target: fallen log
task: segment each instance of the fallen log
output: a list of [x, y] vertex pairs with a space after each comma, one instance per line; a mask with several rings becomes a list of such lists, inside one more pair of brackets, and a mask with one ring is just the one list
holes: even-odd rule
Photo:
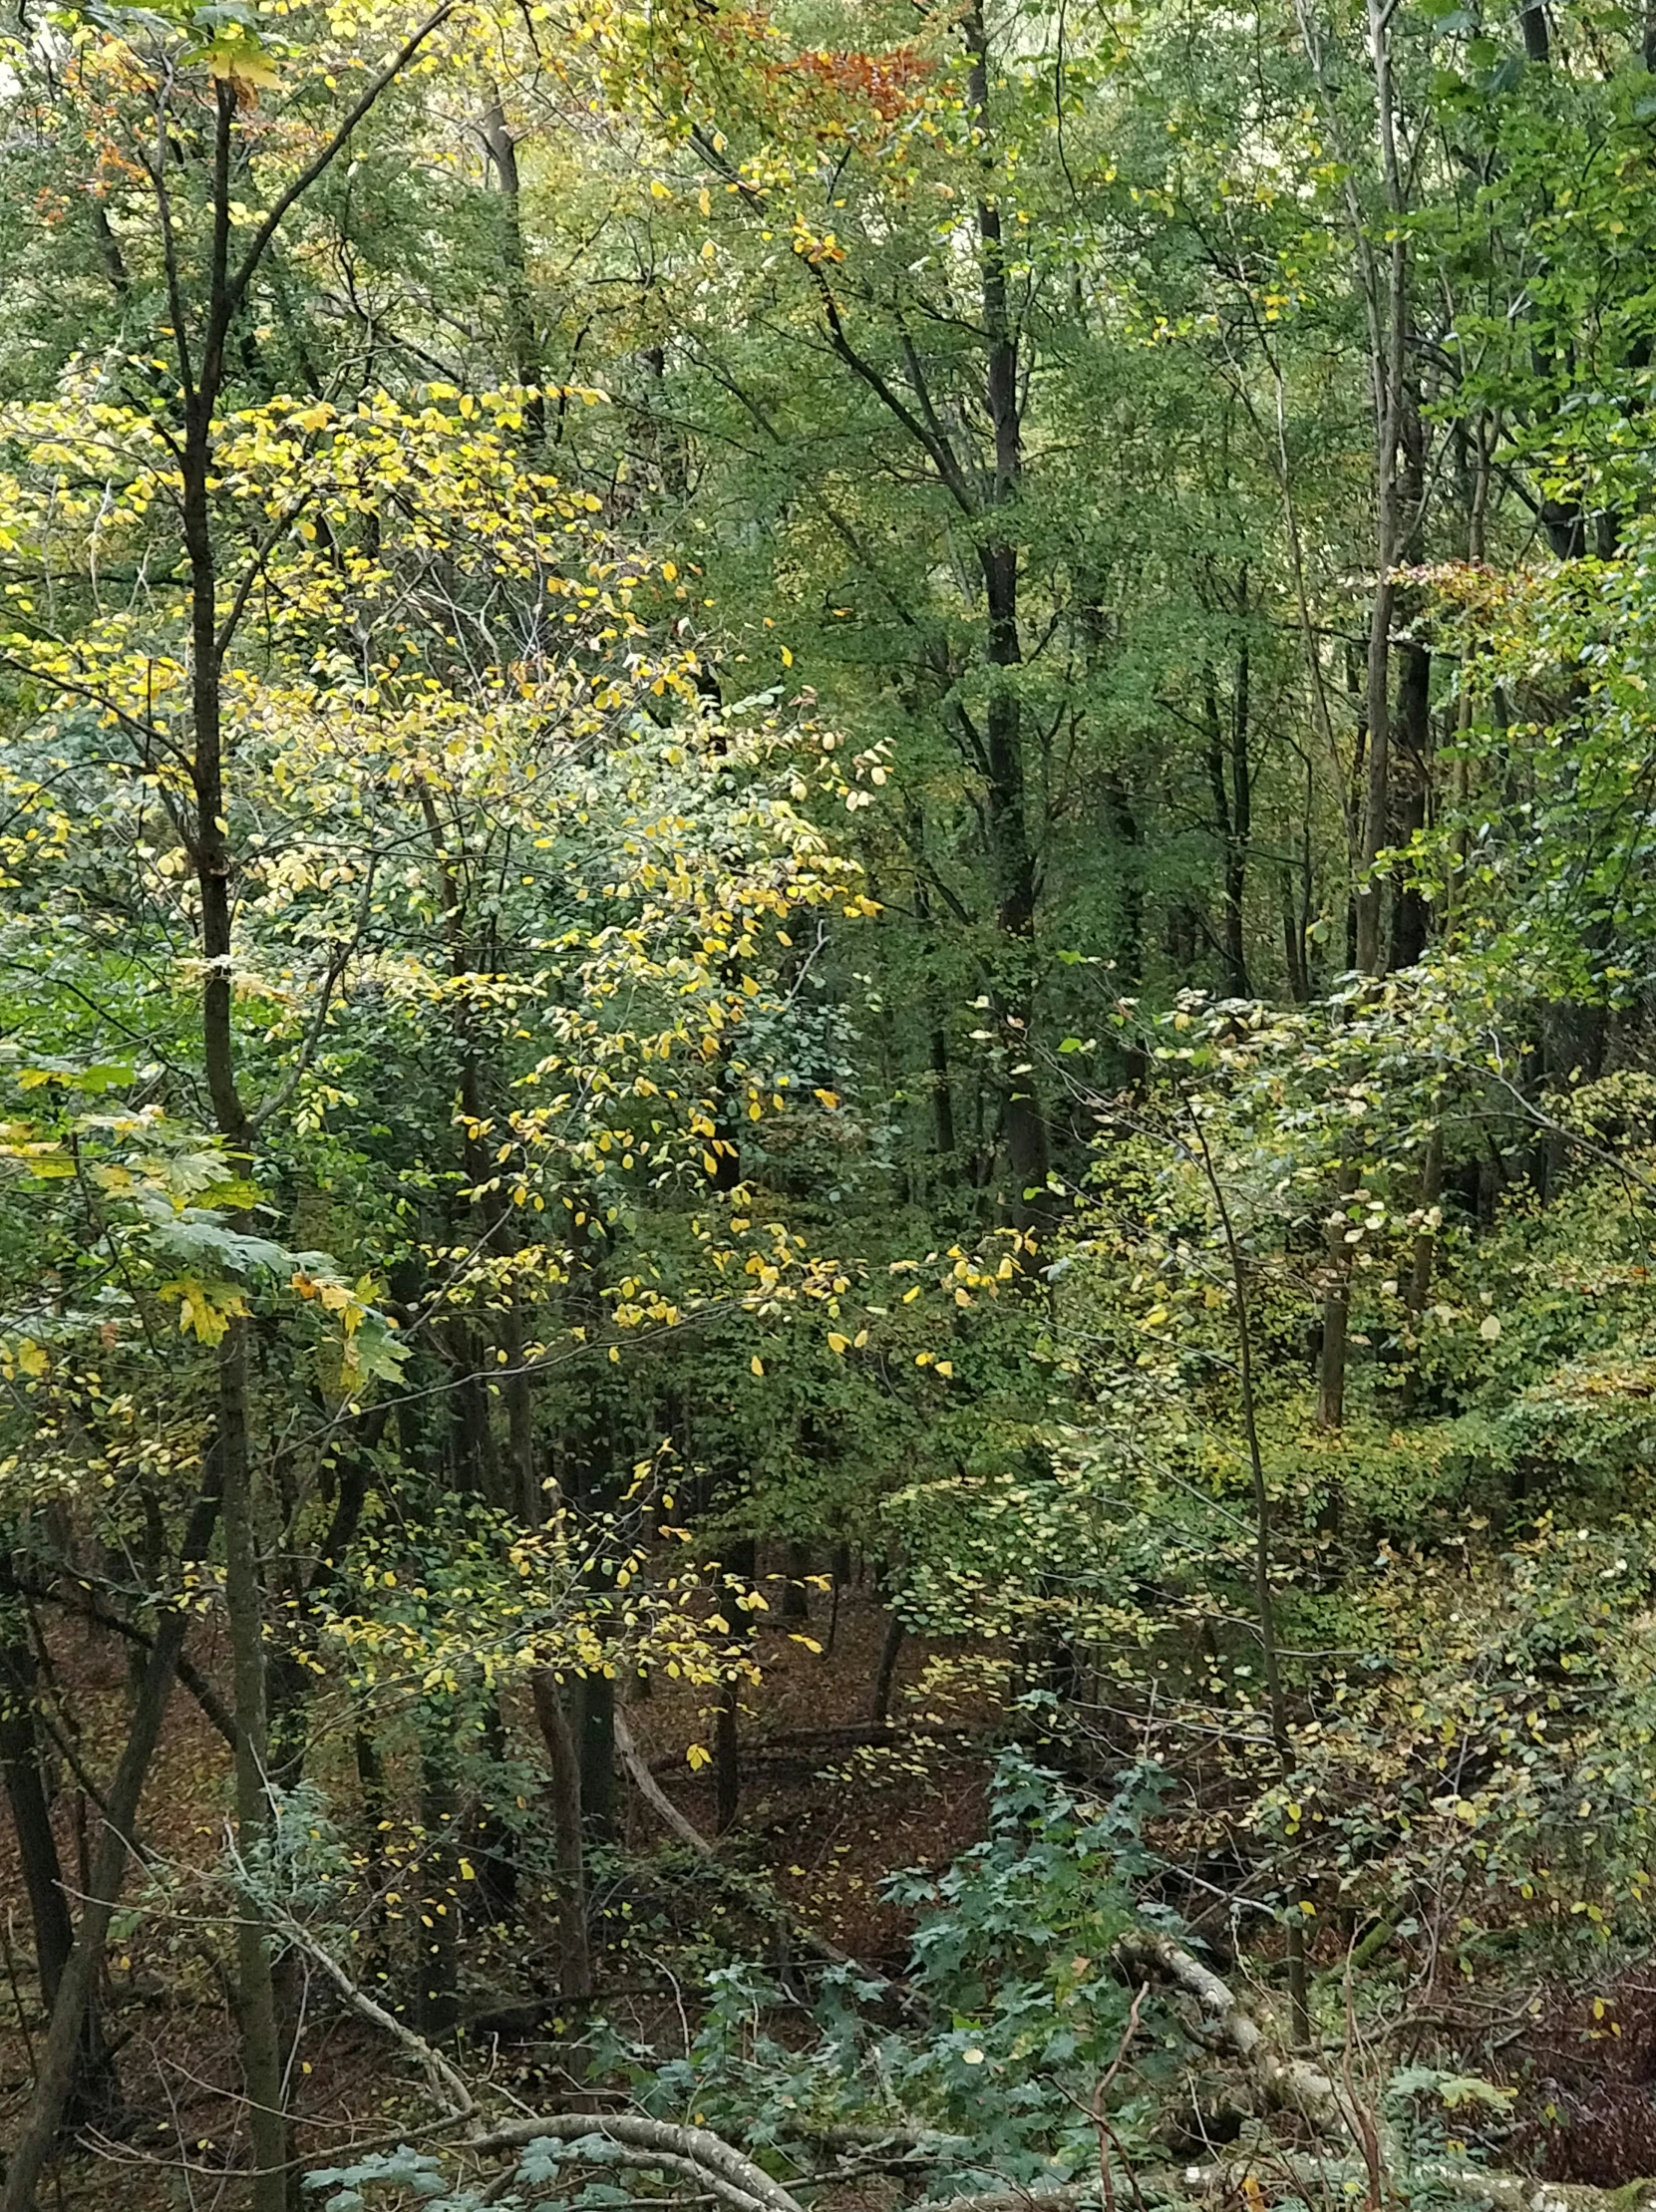
[[1253, 2073], [1269, 2103], [1291, 2107], [1322, 2131], [1351, 2138], [1355, 2116], [1346, 2111], [1334, 2080], [1319, 2067], [1286, 2050], [1274, 2020], [1257, 2018], [1226, 1983], [1170, 1937], [1150, 1929], [1134, 1929], [1118, 1940], [1115, 1954], [1124, 1963], [1168, 1982], [1192, 1998], [1212, 2031]]

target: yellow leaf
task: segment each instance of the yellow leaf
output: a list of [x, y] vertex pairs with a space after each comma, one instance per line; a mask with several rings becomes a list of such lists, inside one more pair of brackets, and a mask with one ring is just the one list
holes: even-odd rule
[[701, 1743], [692, 1743], [687, 1750], [686, 1756], [688, 1765], [694, 1772], [711, 1763], [711, 1752]]
[[765, 1373], [764, 1363], [756, 1354], [750, 1361], [751, 1372], [756, 1376], [763, 1377]]

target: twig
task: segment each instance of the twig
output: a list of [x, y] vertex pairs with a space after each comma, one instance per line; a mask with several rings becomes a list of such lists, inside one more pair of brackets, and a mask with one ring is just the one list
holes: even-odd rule
[[1134, 2192], [1135, 2200], [1143, 2212], [1143, 2202], [1132, 2167], [1106, 2114], [1105, 2099], [1124, 2062], [1139, 2026], [1141, 2010], [1150, 1988], [1148, 1981], [1141, 1983], [1133, 1998], [1128, 2019], [1115, 2055], [1098, 2083], [1093, 2100], [1093, 2119], [1099, 2138], [1099, 2158], [1101, 2182], [1106, 2212], [1116, 2212], [1116, 2197], [1109, 2153], [1112, 2148], [1121, 2159]]
[[385, 2031], [418, 2060], [433, 2092], [450, 2119], [467, 2119], [477, 2111], [476, 2097], [469, 2083], [440, 2052], [358, 1987], [332, 1956], [292, 1917], [266, 1907], [265, 1914], [270, 1926], [310, 1960], [359, 2016]]
[[5, 1968], [16, 2010], [28, 2069], [31, 2075], [35, 2072], [35, 2054], [26, 2011], [17, 1976], [12, 1938], [12, 1910], [8, 1905], [3, 1935], [0, 1935], [0, 1943], [3, 1947]]

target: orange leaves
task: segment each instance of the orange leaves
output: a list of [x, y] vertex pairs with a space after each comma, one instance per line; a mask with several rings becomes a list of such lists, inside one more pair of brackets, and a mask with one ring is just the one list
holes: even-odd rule
[[936, 67], [908, 45], [881, 54], [821, 49], [768, 68], [767, 75], [778, 84], [789, 81], [818, 95], [823, 114], [816, 126], [819, 137], [841, 136], [870, 114], [887, 127], [919, 107], [922, 89]]
[[802, 149], [852, 142], [880, 146], [908, 119], [923, 112], [937, 64], [908, 42], [882, 51], [821, 47], [791, 54], [785, 32], [763, 6], [712, 5], [712, 0], [670, 0], [645, 17], [620, 0], [582, 0], [585, 32], [604, 51], [610, 87], [626, 106], [646, 87], [649, 110], [658, 117], [663, 110], [707, 128], [718, 150], [735, 117], [769, 144], [768, 156], [753, 170], [744, 164], [745, 189], [762, 191]]

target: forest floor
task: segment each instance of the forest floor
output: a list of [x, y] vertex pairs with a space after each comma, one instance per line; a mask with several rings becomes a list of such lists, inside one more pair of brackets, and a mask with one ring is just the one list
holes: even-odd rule
[[[813, 1591], [810, 1619], [784, 1619], [777, 1594], [754, 1639], [763, 1682], [744, 1694], [740, 1815], [720, 1843], [720, 1860], [764, 1876], [802, 1924], [877, 1971], [901, 1966], [912, 1918], [880, 1895], [886, 1875], [910, 1867], [940, 1870], [983, 1832], [987, 1733], [996, 1707], [953, 1645], [941, 1698], [927, 1693], [943, 1648], [905, 1639], [890, 1687], [891, 1728], [873, 1727], [869, 1708], [889, 1620], [869, 1581], [846, 1585], [836, 1606]], [[227, 1747], [183, 1689], [178, 1690], [143, 1804], [141, 1838], [154, 1868], [148, 1889], [133, 1881], [111, 1948], [103, 2011], [118, 2055], [124, 2109], [90, 2153], [66, 2161], [50, 2203], [124, 2212], [226, 2212], [238, 2202], [233, 2043], [223, 1948], [208, 1930], [203, 1886], [220, 1858], [228, 1800]], [[663, 1995], [662, 1955], [697, 1962], [691, 1929], [727, 1924], [729, 1944], [762, 1958], [775, 1940], [677, 1864], [670, 1891], [657, 1892], [628, 1871], [665, 1838], [661, 1820], [618, 1776], [615, 1869], [593, 1884], [605, 1954], [599, 2007], [618, 2033], [676, 2054], [700, 1993], [681, 1982], [684, 2010]], [[397, 2136], [416, 2115], [404, 2059], [314, 1983], [292, 1992], [304, 2018], [294, 2085], [305, 2165], [325, 2164], [344, 2144]], [[542, 1928], [487, 1927], [476, 1914], [460, 1935], [470, 2063], [533, 2105], [569, 2095], [552, 2058], [548, 1938]], [[62, 1864], [83, 1878], [96, 1821], [95, 1778], [112, 1770], [126, 1726], [126, 1653], [110, 1639], [71, 1627], [54, 1631], [51, 1668], [75, 1687], [74, 1710], [97, 1718], [58, 1762], [56, 1807]], [[0, 1819], [0, 1928], [6, 1943], [0, 1998], [0, 2144], [14, 2135], [21, 2119], [42, 2027], [29, 1922], [10, 1823]], [[691, 1769], [688, 1746], [713, 1740], [701, 1694], [667, 1683], [627, 1711], [634, 1738], [671, 1801], [708, 1838], [716, 1827], [712, 1768]], [[222, 1686], [228, 1663], [209, 1633], [192, 1652], [200, 1671]], [[526, 1711], [513, 1719], [526, 1759], [539, 1756]], [[412, 1788], [400, 1794], [392, 1775], [387, 1810], [412, 1819]]]
[[[718, 1845], [720, 1864], [763, 1877], [803, 1926], [878, 1973], [902, 1968], [913, 1916], [883, 1896], [887, 1876], [910, 1867], [940, 1872], [983, 1833], [991, 1745], [1001, 1711], [989, 1652], [906, 1639], [889, 1689], [890, 1726], [875, 1727], [870, 1710], [889, 1618], [869, 1581], [847, 1585], [836, 1607], [814, 1592], [809, 1620], [784, 1618], [778, 1592], [754, 1639], [763, 1681], [744, 1695], [740, 1814]], [[225, 1744], [180, 1688], [143, 1805], [142, 1840], [153, 1865], [148, 1887], [135, 1880], [112, 1942], [103, 2011], [118, 2056], [123, 2110], [91, 2147], [66, 2161], [43, 2202], [74, 2212], [238, 2212], [241, 2198], [233, 2037], [222, 1932], [207, 1886], [221, 1857], [229, 1790]], [[1609, 2186], [1656, 2171], [1656, 1976], [1633, 1972], [1591, 1991], [1540, 1986], [1521, 1996], [1446, 1987], [1432, 2013], [1477, 2065], [1521, 2090], [1500, 2163]], [[776, 1932], [729, 1898], [620, 1774], [614, 1849], [596, 1860], [592, 1905], [602, 1947], [600, 2011], [619, 2036], [671, 2058], [685, 2051], [707, 1966], [720, 1955], [778, 1961]], [[476, 1905], [481, 1888], [460, 1888], [461, 2051], [469, 2070], [529, 2110], [566, 2106], [582, 2094], [558, 2064], [552, 1931], [532, 1913], [492, 1921]], [[408, 2138], [427, 2114], [390, 2040], [343, 2010], [331, 1992], [299, 1977], [287, 1991], [303, 2022], [293, 2084], [304, 2166], [326, 2165], [346, 2147]], [[97, 1812], [91, 1784], [115, 1765], [129, 1705], [125, 1652], [113, 1640], [59, 1624], [48, 1659], [75, 1695], [62, 1706], [95, 1718], [55, 1763], [60, 1854], [72, 1881], [83, 1877]], [[42, 2027], [29, 1922], [10, 1823], [0, 1819], [0, 2146], [19, 2126]], [[626, 1709], [633, 1737], [674, 1807], [710, 1840], [717, 1824], [713, 1768], [688, 1763], [689, 1745], [713, 1741], [704, 1694], [667, 1682]], [[419, 1811], [412, 1759], [388, 1762], [386, 1812], [412, 1834]], [[316, 1747], [334, 1801], [352, 1810], [350, 1744], [330, 1738]], [[531, 1777], [541, 1755], [524, 1699], [509, 1744]], [[211, 1681], [224, 1685], [227, 1657], [206, 1632], [191, 1655]], [[1426, 2012], [1393, 2058], [1432, 2035]], [[394, 1859], [380, 1890], [404, 1911]], [[376, 1978], [366, 1947], [352, 1954], [366, 1983]]]

